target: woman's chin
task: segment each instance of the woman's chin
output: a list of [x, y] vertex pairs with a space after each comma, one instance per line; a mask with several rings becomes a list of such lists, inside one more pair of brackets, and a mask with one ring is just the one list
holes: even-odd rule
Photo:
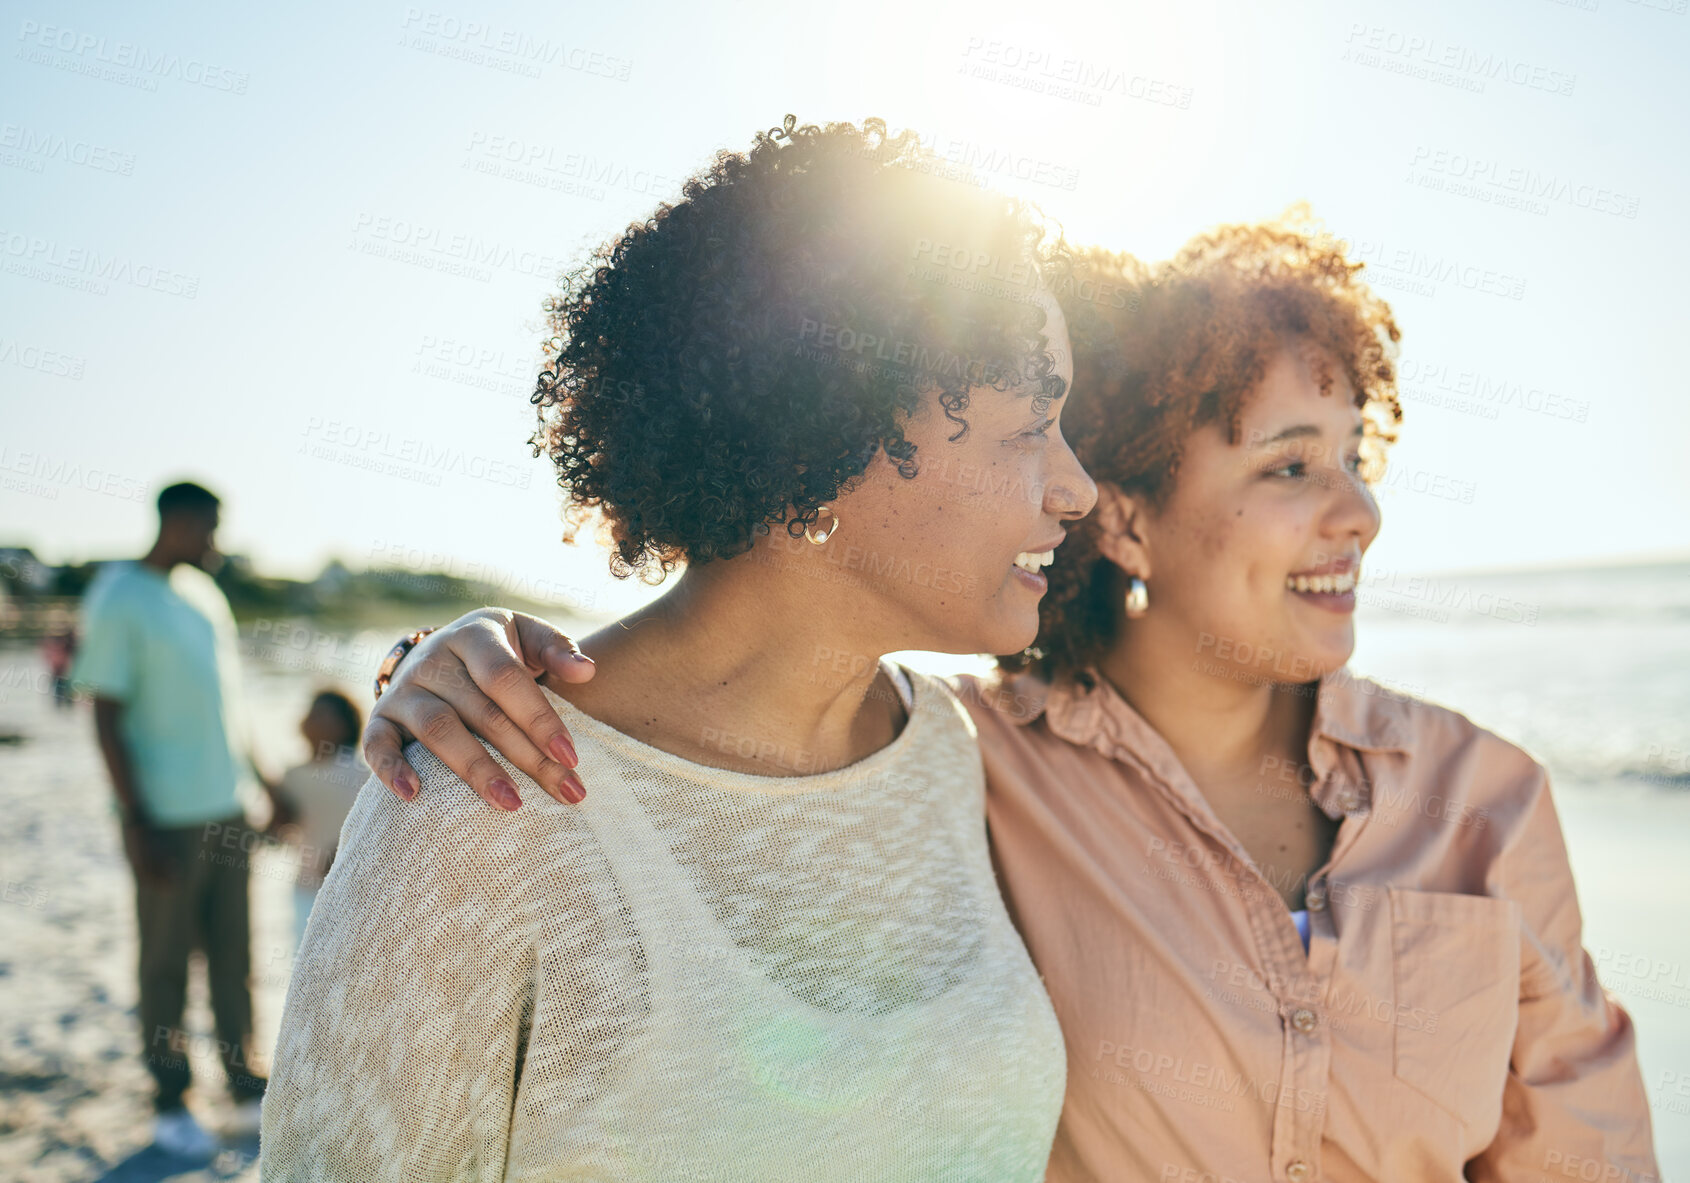
[[1011, 611], [981, 631], [983, 643], [970, 648], [967, 652], [1001, 655], [1020, 653], [1037, 642], [1039, 620], [1036, 610], [1029, 612]]
[[1308, 662], [1310, 670], [1310, 680], [1318, 680], [1336, 672], [1346, 666], [1354, 653], [1354, 638], [1352, 633], [1343, 639], [1335, 639], [1325, 644], [1311, 647], [1308, 652]]
[[1035, 643], [1038, 631], [1037, 613], [1026, 614], [1026, 619], [1020, 619], [1021, 613], [981, 614], [970, 620], [953, 618], [928, 624], [936, 626], [924, 631], [927, 635], [901, 647], [933, 652], [963, 655], [1002, 655], [1018, 653]]

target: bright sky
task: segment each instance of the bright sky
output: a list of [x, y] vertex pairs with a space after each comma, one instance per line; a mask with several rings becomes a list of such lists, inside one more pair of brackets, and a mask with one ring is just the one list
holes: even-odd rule
[[1382, 496], [1387, 524], [1371, 559], [1393, 570], [1436, 570], [1579, 561], [1690, 548], [1690, 411], [1680, 359], [1690, 248], [1680, 212], [1690, 203], [1690, 20], [1685, 0], [1518, 0], [1282, 5], [1224, 2], [921, 6], [773, 4], [714, 13], [689, 5], [446, 4], [131, 7], [5, 3], [0, 29], [0, 543], [25, 543], [51, 561], [140, 553], [153, 537], [152, 492], [171, 479], [200, 479], [225, 497], [222, 549], [252, 555], [262, 570], [308, 578], [329, 558], [439, 566], [615, 608], [601, 554], [562, 548], [550, 470], [525, 447], [541, 302], [562, 266], [666, 197], [718, 147], [741, 148], [788, 112], [813, 122], [880, 115], [1036, 199], [1077, 237], [1158, 258], [1209, 224], [1267, 216], [1302, 198], [1360, 253], [1404, 325], [1405, 431]]

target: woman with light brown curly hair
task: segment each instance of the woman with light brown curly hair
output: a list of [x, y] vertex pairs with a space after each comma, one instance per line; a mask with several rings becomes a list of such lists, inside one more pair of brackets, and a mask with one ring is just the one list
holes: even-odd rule
[[[1168, 263], [1149, 269], [1106, 251], [1089, 254], [1080, 273], [1138, 294], [1125, 310], [1070, 296], [1077, 396], [1068, 416], [1077, 454], [1099, 484], [1098, 512], [1074, 525], [1051, 570], [1037, 647], [1002, 659], [996, 681], [962, 680], [987, 766], [989, 823], [1002, 891], [1052, 996], [1068, 1048], [1068, 1089], [1049, 1180], [1251, 1181], [1656, 1178], [1648, 1115], [1629, 1016], [1603, 992], [1582, 944], [1579, 909], [1545, 770], [1525, 753], [1454, 712], [1349, 675], [1357, 578], [1381, 520], [1371, 489], [1401, 416], [1395, 392], [1396, 321], [1335, 243], [1298, 224], [1233, 225], [1195, 239]], [[424, 681], [464, 672], [445, 645], [409, 673]], [[535, 670], [554, 632], [524, 634]], [[464, 645], [473, 665], [496, 670], [492, 649]]]

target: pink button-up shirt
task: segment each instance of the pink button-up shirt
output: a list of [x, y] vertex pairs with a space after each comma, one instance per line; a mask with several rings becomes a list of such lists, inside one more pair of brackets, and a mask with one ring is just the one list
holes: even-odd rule
[[[1028, 676], [999, 684], [964, 678], [958, 688], [978, 724], [988, 780], [988, 819], [1005, 896], [1056, 1006], [1069, 1058], [1067, 1096], [1048, 1179], [1204, 1183], [1585, 1179], [1635, 1183], [1658, 1178], [1631, 1020], [1602, 989], [1581, 942], [1581, 915], [1545, 770], [1519, 749], [1456, 714], [1341, 673], [1321, 680], [1308, 753], [1314, 803], [1340, 824], [1331, 856], [1306, 885], [1312, 937], [1306, 954], [1289, 910], [1159, 736], [1102, 678], [1064, 679], [1051, 688]], [[1261, 791], [1303, 793], [1297, 769], [1265, 768]]]

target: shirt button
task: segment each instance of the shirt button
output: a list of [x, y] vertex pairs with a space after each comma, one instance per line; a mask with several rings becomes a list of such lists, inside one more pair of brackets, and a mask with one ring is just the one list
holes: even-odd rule
[[1292, 1016], [1292, 1024], [1299, 1032], [1307, 1034], [1315, 1030], [1317, 1023], [1316, 1015], [1312, 1011], [1305, 1008], [1296, 1010]]
[[1301, 1160], [1296, 1160], [1287, 1165], [1286, 1171], [1287, 1178], [1293, 1183], [1304, 1183], [1312, 1177], [1312, 1169], [1309, 1164]]

